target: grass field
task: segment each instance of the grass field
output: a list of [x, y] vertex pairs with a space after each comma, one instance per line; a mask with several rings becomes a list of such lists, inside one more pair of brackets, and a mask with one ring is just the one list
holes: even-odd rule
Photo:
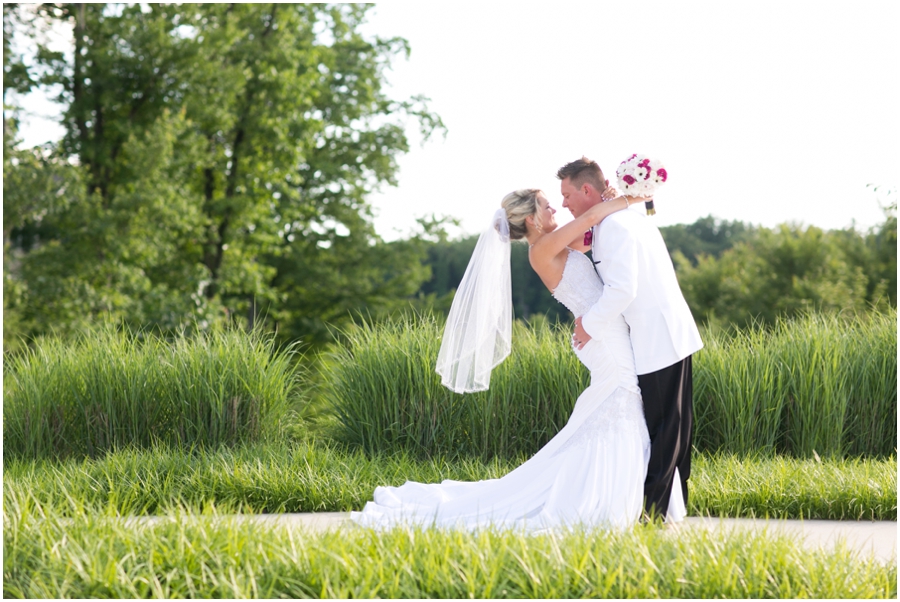
[[295, 530], [219, 520], [212, 514], [190, 517], [173, 513], [171, 522], [138, 529], [90, 512], [63, 520], [51, 507], [38, 508], [25, 502], [7, 500], [4, 506], [4, 597], [94, 597], [263, 598], [287, 597], [386, 598], [595, 598], [714, 597], [737, 598], [894, 598], [897, 594], [897, 566], [864, 559], [842, 546], [830, 552], [810, 552], [784, 536], [746, 533], [671, 532], [652, 525], [621, 532], [579, 530], [532, 536], [512, 531], [467, 533], [458, 531], [397, 529], [380, 534], [351, 526], [338, 532], [312, 535]]
[[695, 355], [694, 371], [695, 445], [701, 449], [743, 454], [776, 452], [804, 458], [819, 456], [886, 456], [897, 453], [897, 328], [896, 311], [852, 317], [812, 314], [791, 320], [781, 320], [770, 330], [757, 328], [740, 331], [731, 336], [706, 336], [704, 348]]
[[[83, 507], [93, 512], [120, 514], [156, 514], [180, 507], [200, 510], [209, 504], [229, 511], [278, 512], [346, 511], [361, 508], [378, 485], [399, 485], [408, 480], [436, 483], [444, 479], [475, 480], [500, 477], [518, 464], [518, 460], [439, 458], [421, 460], [407, 452], [369, 457], [358, 450], [347, 450], [325, 443], [280, 443], [249, 444], [238, 449], [196, 450], [190, 454], [175, 448], [121, 450], [93, 460], [43, 461], [7, 461], [4, 470], [4, 498], [32, 496], [40, 505], [52, 505], [72, 513]], [[693, 515], [836, 519], [897, 520], [897, 458], [816, 461], [781, 457], [749, 457], [697, 454], [690, 483], [689, 511]]]
[[[573, 531], [531, 536], [515, 532], [395, 531], [379, 534], [360, 529], [320, 535], [220, 520], [218, 514], [360, 510], [377, 485], [497, 478], [521, 463], [562, 426], [587, 377], [566, 347], [566, 330], [516, 325], [517, 350], [495, 374], [490, 392], [461, 398], [441, 388], [432, 370], [439, 325], [420, 321], [351, 329], [347, 346], [324, 360], [321, 397], [291, 351], [278, 351], [267, 337], [230, 332], [166, 341], [138, 333], [98, 332], [68, 346], [49, 339], [29, 354], [5, 358], [3, 475], [4, 596], [11, 597], [740, 597], [897, 597], [897, 565], [873, 563], [844, 548], [814, 554], [783, 537], [750, 534], [678, 533], [648, 525], [617, 533]], [[764, 331], [748, 331], [729, 338], [710, 337], [695, 363], [697, 430], [689, 503], [690, 515], [856, 520], [897, 520], [896, 407], [896, 313], [857, 320], [811, 316]], [[124, 525], [122, 515], [164, 515], [176, 520], [151, 526]], [[314, 416], [318, 431], [305, 420], [325, 406], [337, 413]]]

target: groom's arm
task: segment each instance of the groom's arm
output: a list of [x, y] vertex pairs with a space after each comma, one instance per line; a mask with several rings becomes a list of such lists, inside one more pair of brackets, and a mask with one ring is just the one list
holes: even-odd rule
[[595, 337], [601, 334], [609, 322], [624, 312], [636, 296], [638, 279], [637, 239], [635, 234], [617, 220], [610, 220], [603, 229], [595, 244], [598, 257], [603, 257], [605, 268], [603, 273], [605, 282], [602, 296], [582, 318], [582, 326], [588, 335]]

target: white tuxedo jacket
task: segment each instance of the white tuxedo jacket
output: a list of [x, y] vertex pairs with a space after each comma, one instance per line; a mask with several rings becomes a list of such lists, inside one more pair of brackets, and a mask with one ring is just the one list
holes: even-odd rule
[[644, 213], [642, 207], [617, 212], [606, 218], [593, 230], [592, 257], [604, 286], [601, 298], [582, 318], [582, 324], [586, 332], [593, 337], [602, 337], [607, 323], [621, 314], [629, 326], [637, 373], [648, 374], [674, 364], [702, 348], [703, 344], [697, 327], [677, 281], [673, 265], [661, 234], [658, 229]]

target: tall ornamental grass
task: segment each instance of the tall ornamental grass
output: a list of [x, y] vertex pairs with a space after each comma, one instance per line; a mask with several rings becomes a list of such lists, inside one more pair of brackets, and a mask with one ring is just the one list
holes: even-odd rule
[[[707, 334], [704, 348], [694, 356], [694, 446], [703, 451], [745, 454], [851, 457], [858, 456], [888, 457], [896, 453], [897, 379], [896, 310], [853, 317], [813, 314], [778, 322], [772, 329], [751, 328], [732, 335]], [[337, 416], [337, 438], [371, 453], [404, 449], [419, 455], [517, 456], [533, 454], [561, 429], [590, 376], [570, 350], [570, 328], [540, 321], [528, 326], [515, 323], [511, 356], [492, 372], [490, 390], [461, 396], [444, 388], [434, 370], [442, 335], [442, 325], [428, 315], [375, 325], [363, 323], [346, 332], [346, 344], [330, 356], [324, 377], [325, 393]]]
[[707, 336], [704, 348], [695, 356], [694, 373], [695, 444], [698, 448], [736, 453], [777, 452], [803, 457], [889, 456], [896, 453], [897, 431], [897, 332], [896, 309], [886, 313], [873, 313], [851, 318], [833, 314], [810, 314], [791, 320], [780, 320], [770, 331], [756, 326], [731, 336]]
[[97, 455], [122, 446], [148, 447], [159, 442], [184, 447], [202, 447], [256, 440], [280, 427], [291, 407], [299, 398], [298, 375], [294, 366], [292, 349], [277, 351], [273, 339], [258, 332], [248, 333], [237, 330], [177, 337], [168, 341], [146, 332], [135, 333], [107, 328], [89, 332], [70, 343], [51, 337], [43, 340], [26, 353], [4, 358], [3, 442], [5, 455], [31, 458]]
[[529, 328], [518, 323], [514, 324], [512, 354], [492, 373], [489, 391], [463, 395], [454, 393], [441, 385], [435, 366], [444, 326], [430, 316], [409, 316], [395, 321], [376, 325], [360, 324], [346, 332], [346, 344], [331, 355], [325, 367], [326, 396], [338, 416], [337, 439], [361, 447], [368, 453], [408, 450], [420, 455], [504, 456], [511, 457], [534, 453], [559, 431], [566, 421], [578, 396], [589, 385], [589, 374], [571, 351], [565, 327], [551, 326], [542, 321]]

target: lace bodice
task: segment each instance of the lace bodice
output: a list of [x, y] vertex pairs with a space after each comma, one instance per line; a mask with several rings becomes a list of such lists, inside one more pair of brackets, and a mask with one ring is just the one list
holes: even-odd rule
[[581, 252], [568, 248], [569, 253], [560, 282], [551, 295], [564, 305], [577, 317], [582, 316], [593, 306], [602, 294], [603, 286], [589, 258]]
[[[575, 348], [575, 352], [579, 359], [592, 373], [592, 382], [608, 382], [612, 387], [619, 386], [634, 391], [638, 391], [633, 352], [630, 337], [630, 330], [623, 316], [620, 315], [606, 323], [602, 332], [593, 332], [594, 342], [581, 349]], [[570, 249], [560, 282], [553, 294], [556, 299], [562, 303], [577, 317], [585, 315], [603, 294], [603, 285], [588, 257], [579, 251]]]

